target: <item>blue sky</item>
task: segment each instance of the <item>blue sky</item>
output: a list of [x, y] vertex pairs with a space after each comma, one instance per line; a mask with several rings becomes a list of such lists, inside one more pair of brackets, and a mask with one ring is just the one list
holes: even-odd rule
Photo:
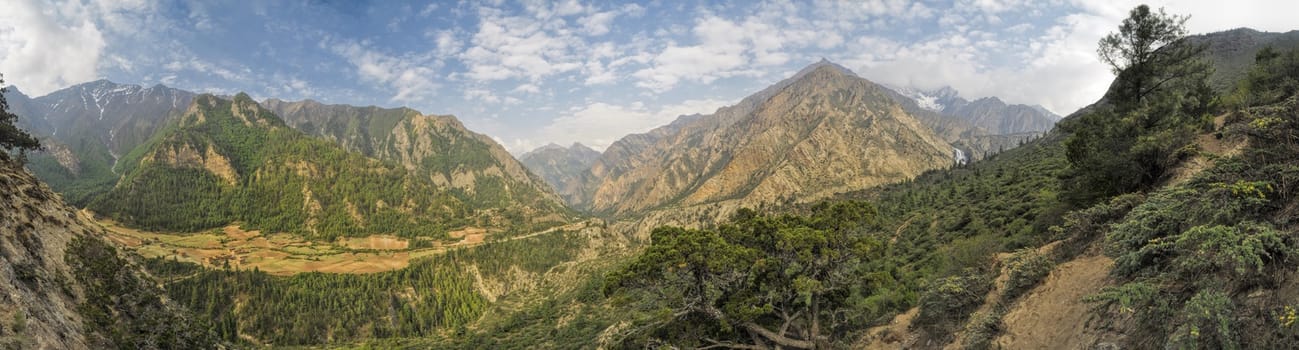
[[[0, 0], [0, 69], [7, 81], [33, 96], [98, 78], [140, 85], [162, 84], [195, 91], [225, 93], [244, 91], [258, 98], [313, 99], [328, 103], [411, 107], [430, 114], [454, 114], [473, 130], [487, 134], [517, 154], [545, 144], [581, 142], [601, 149], [629, 132], [643, 132], [684, 114], [708, 113], [763, 88], [824, 57], [848, 67], [868, 79], [895, 86], [930, 88], [952, 85], [968, 99], [995, 95], [1013, 103], [1040, 104], [1063, 115], [1097, 99], [1112, 77], [1095, 57], [1096, 40], [1114, 29], [1136, 2], [1075, 0], [835, 1], [494, 1], [430, 2], [315, 0], [283, 1], [49, 0]], [[1198, 33], [1246, 26], [1271, 32], [1299, 29], [1291, 15], [1299, 12], [1299, 1], [1239, 1], [1223, 7], [1218, 1], [1152, 1], [1172, 13], [1193, 15], [1188, 27]]]

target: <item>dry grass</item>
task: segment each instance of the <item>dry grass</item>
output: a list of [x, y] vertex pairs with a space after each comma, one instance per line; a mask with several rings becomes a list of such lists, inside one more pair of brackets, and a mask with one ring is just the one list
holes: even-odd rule
[[[124, 227], [113, 221], [100, 219], [99, 223], [109, 231], [108, 239], [117, 245], [131, 249], [146, 257], [163, 257], [196, 263], [213, 268], [220, 268], [228, 264], [230, 268], [253, 269], [276, 275], [289, 275], [306, 272], [345, 273], [374, 273], [405, 268], [412, 259], [445, 253], [448, 249], [470, 247], [483, 244], [489, 230], [471, 227], [449, 233], [457, 242], [446, 244], [437, 241], [433, 248], [411, 249], [409, 240], [389, 235], [375, 235], [366, 237], [341, 239], [333, 243], [307, 241], [290, 234], [280, 233], [265, 235], [261, 232], [243, 230], [237, 224], [203, 233], [179, 234], [145, 231]], [[519, 239], [555, 231], [556, 227], [548, 230], [508, 238]], [[85, 213], [87, 217], [93, 217], [93, 213]]]

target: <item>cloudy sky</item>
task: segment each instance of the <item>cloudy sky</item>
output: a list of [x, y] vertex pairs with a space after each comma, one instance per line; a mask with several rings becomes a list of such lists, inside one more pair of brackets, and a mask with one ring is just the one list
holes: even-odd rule
[[[224, 93], [244, 91], [258, 98], [305, 99], [358, 105], [409, 106], [428, 114], [454, 114], [473, 130], [491, 135], [515, 154], [546, 144], [580, 142], [601, 149], [627, 133], [642, 132], [671, 121], [681, 114], [708, 113], [763, 88], [824, 57], [848, 67], [864, 77], [884, 84], [927, 89], [950, 85], [967, 98], [997, 96], [1014, 103], [1039, 104], [1063, 115], [1097, 99], [1112, 77], [1094, 56], [1097, 39], [1114, 29], [1136, 1], [1063, 0], [847, 1], [591, 1], [585, 0], [404, 3], [396, 1], [313, 0], [278, 1], [62, 0], [0, 0], [0, 70], [7, 82], [34, 96], [98, 78], [139, 85], [163, 84], [194, 91]], [[1193, 15], [1188, 26], [1197, 33], [1248, 27], [1271, 32], [1298, 29], [1299, 0], [1207, 1], [1151, 1], [1172, 13]]]

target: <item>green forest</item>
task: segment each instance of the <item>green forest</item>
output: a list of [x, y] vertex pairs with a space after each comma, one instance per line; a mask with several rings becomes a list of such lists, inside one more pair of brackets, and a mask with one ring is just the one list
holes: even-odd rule
[[[373, 159], [343, 149], [329, 141], [308, 136], [284, 126], [282, 121], [250, 100], [245, 94], [231, 101], [208, 97], [198, 97], [199, 110], [184, 117], [179, 125], [146, 144], [149, 149], [114, 188], [88, 205], [92, 210], [126, 224], [150, 230], [195, 232], [237, 222], [246, 229], [294, 233], [313, 240], [333, 240], [339, 237], [391, 234], [406, 238], [421, 237], [444, 238], [447, 230], [471, 225], [488, 226], [496, 215], [506, 219], [507, 231], [525, 231], [540, 228], [509, 208], [497, 213], [476, 210], [496, 204], [483, 202], [482, 195], [505, 196], [498, 186], [480, 186], [475, 193], [442, 190], [426, 177], [415, 176], [399, 165]], [[226, 157], [238, 181], [230, 184], [202, 165], [178, 166], [157, 159], [188, 148], [201, 155], [216, 154]]]
[[148, 259], [146, 264], [151, 273], [164, 281], [171, 298], [197, 313], [210, 324], [220, 339], [232, 343], [295, 345], [352, 343], [370, 339], [430, 337], [461, 332], [487, 310], [489, 302], [480, 289], [481, 280], [511, 282], [516, 270], [533, 274], [543, 274], [573, 257], [591, 238], [576, 232], [559, 231], [523, 239], [498, 242], [471, 249], [456, 249], [438, 256], [412, 261], [408, 267], [394, 271], [368, 274], [303, 273], [290, 276], [272, 276], [257, 270], [207, 269], [194, 264], [163, 258]]

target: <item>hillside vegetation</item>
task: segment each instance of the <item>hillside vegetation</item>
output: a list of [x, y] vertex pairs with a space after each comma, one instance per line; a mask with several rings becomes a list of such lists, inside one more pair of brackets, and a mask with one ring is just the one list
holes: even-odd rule
[[[1070, 117], [1051, 135], [968, 167], [929, 173], [910, 182], [860, 194], [867, 201], [821, 204], [798, 216], [744, 212], [715, 229], [689, 230], [667, 227], [655, 230], [649, 247], [624, 267], [610, 274], [604, 288], [611, 304], [649, 316], [631, 327], [621, 340], [624, 346], [846, 348], [875, 343], [898, 343], [904, 347], [988, 347], [999, 334], [1005, 313], [1038, 285], [1057, 265], [1097, 248], [1114, 261], [1104, 288], [1084, 299], [1092, 306], [1092, 329], [1103, 335], [1093, 340], [1144, 349], [1164, 344], [1195, 348], [1271, 348], [1294, 342], [1292, 273], [1297, 265], [1295, 229], [1299, 107], [1293, 78], [1299, 53], [1262, 50], [1249, 76], [1240, 83], [1235, 104], [1220, 105], [1221, 97], [1206, 89], [1207, 67], [1196, 62], [1195, 45], [1164, 48], [1152, 58], [1123, 67], [1106, 101]], [[903, 334], [872, 334], [867, 326], [887, 323], [895, 313], [918, 308]], [[1220, 143], [1240, 145], [1238, 150], [1204, 150]], [[1183, 168], [1207, 156], [1209, 164], [1199, 170]], [[1220, 126], [1213, 123], [1213, 115], [1225, 115]], [[834, 208], [865, 208], [845, 214]], [[1170, 84], [1145, 85], [1166, 78]]]
[[98, 213], [131, 226], [148, 229], [185, 232], [214, 228], [237, 222], [248, 229], [294, 233], [310, 239], [331, 240], [344, 236], [391, 234], [406, 238], [421, 237], [443, 238], [448, 230], [471, 225], [522, 231], [535, 226], [522, 209], [479, 210], [510, 198], [503, 184], [480, 183], [471, 192], [461, 189], [444, 189], [427, 177], [413, 176], [410, 170], [398, 164], [373, 159], [345, 150], [333, 142], [310, 137], [286, 126], [281, 119], [242, 94], [229, 101], [208, 95], [198, 97], [178, 125], [155, 136], [146, 146], [123, 159], [135, 162], [118, 185], [89, 207]]

